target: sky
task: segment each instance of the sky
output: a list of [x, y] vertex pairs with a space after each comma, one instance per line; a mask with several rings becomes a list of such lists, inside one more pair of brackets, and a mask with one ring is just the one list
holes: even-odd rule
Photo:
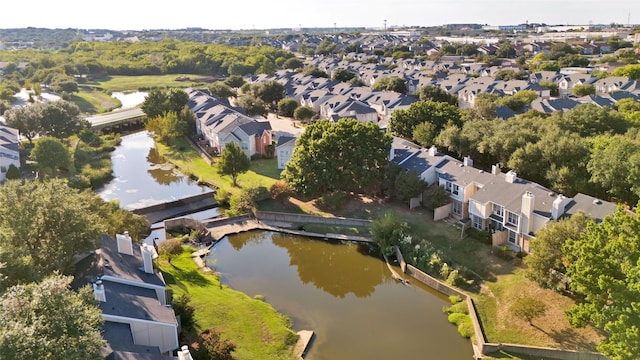
[[114, 0], [99, 2], [83, 0], [40, 0], [18, 1], [3, 2], [0, 8], [0, 28], [23, 28], [27, 27], [125, 30], [178, 29], [190, 27], [209, 29], [254, 29], [314, 27], [334, 28], [353, 27], [384, 28], [386, 19], [387, 28], [399, 26], [434, 26], [457, 23], [475, 23], [493, 25], [510, 25], [528, 22], [561, 25], [609, 24], [614, 22], [620, 24], [640, 24], [640, 0], [367, 0], [363, 1], [327, 0], [243, 0], [225, 1], [215, 0], [174, 2], [169, 0]]

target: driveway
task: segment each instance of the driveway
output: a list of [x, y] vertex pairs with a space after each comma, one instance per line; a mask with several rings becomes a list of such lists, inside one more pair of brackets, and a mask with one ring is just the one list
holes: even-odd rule
[[284, 135], [293, 136], [299, 136], [304, 130], [304, 128], [300, 126], [295, 126], [292, 118], [283, 117], [277, 116], [272, 113], [268, 113], [267, 119], [270, 123], [272, 128], [273, 134], [273, 138], [277, 140], [280, 136]]

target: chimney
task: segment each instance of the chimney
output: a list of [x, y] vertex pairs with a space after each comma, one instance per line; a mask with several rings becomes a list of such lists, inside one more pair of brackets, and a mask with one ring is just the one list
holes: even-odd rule
[[158, 256], [153, 246], [148, 244], [142, 243], [144, 244], [140, 245], [143, 263], [143, 270], [145, 273], [154, 274], [153, 263], [153, 259], [157, 258]]
[[499, 164], [494, 164], [496, 165], [492, 165], [492, 168], [491, 173], [494, 175], [496, 175], [502, 172], [501, 171]]
[[189, 349], [187, 345], [183, 345], [180, 351], [178, 351], [178, 359], [181, 360], [193, 360], [193, 359], [190, 353]]
[[505, 178], [506, 182], [511, 183], [515, 183], [517, 180], [517, 173], [512, 170], [511, 170], [507, 172]]
[[564, 196], [561, 194], [557, 196], [557, 198], [552, 202], [551, 215], [552, 219], [557, 220], [563, 215], [565, 211], [565, 207], [569, 200], [569, 199]]
[[520, 222], [521, 228], [520, 226], [521, 232], [527, 234], [533, 232], [533, 217], [535, 202], [535, 196], [531, 192], [527, 191], [522, 195], [521, 210], [522, 218]]
[[98, 279], [93, 285], [94, 292], [94, 296], [95, 300], [102, 302], [106, 302], [106, 295], [105, 291], [104, 286], [101, 279]]
[[389, 157], [389, 161], [392, 161], [394, 159], [395, 155], [395, 150], [393, 146], [391, 146], [390, 151]]
[[463, 158], [463, 163], [465, 167], [473, 167], [473, 160], [468, 156], [467, 156]]
[[133, 251], [132, 240], [130, 236], [129, 235], [128, 231], [125, 231], [124, 234], [116, 234], [117, 248], [118, 252], [122, 254], [133, 255]]
[[432, 156], [436, 156], [438, 152], [436, 147], [433, 144], [428, 150], [428, 155]]

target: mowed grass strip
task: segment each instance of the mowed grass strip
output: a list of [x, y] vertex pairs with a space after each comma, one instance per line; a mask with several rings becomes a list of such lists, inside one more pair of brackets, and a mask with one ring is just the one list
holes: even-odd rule
[[201, 75], [183, 74], [169, 74], [167, 75], [153, 75], [127, 76], [113, 75], [95, 79], [82, 84], [82, 86], [93, 87], [101, 89], [109, 93], [116, 91], [136, 91], [141, 89], [145, 90], [159, 88], [176, 88], [197, 87], [202, 88], [208, 86], [208, 82], [213, 80]]
[[164, 257], [159, 258], [157, 263], [164, 276], [167, 285], [174, 293], [174, 298], [186, 293], [191, 296], [191, 303], [195, 309], [196, 329], [200, 332], [213, 327], [221, 331], [224, 338], [228, 339], [235, 343], [237, 347], [233, 355], [237, 360], [288, 359], [296, 359], [292, 352], [297, 336], [290, 328], [290, 319], [280, 314], [269, 304], [260, 300], [254, 299], [243, 293], [222, 285], [215, 274], [202, 271], [194, 261], [191, 255], [193, 249], [185, 246], [181, 255], [173, 257], [170, 264]]
[[160, 154], [180, 169], [185, 174], [189, 176], [196, 176], [201, 181], [206, 182], [226, 191], [233, 193], [237, 192], [246, 187], [263, 186], [268, 189], [279, 179], [280, 171], [277, 167], [277, 159], [261, 159], [251, 160], [250, 169], [245, 173], [238, 176], [238, 187], [233, 186], [231, 177], [218, 174], [215, 164], [209, 165], [190, 144], [185, 138], [178, 138], [173, 140], [169, 146], [156, 142], [156, 146]]

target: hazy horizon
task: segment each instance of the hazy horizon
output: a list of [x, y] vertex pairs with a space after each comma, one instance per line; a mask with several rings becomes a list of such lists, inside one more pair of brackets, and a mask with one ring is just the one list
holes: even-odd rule
[[393, 3], [387, 0], [370, 0], [365, 3], [333, 0], [315, 1], [303, 1], [283, 0], [276, 2], [267, 2], [252, 0], [240, 0], [233, 2], [193, 3], [181, 8], [174, 4], [170, 7], [147, 0], [131, 1], [113, 0], [98, 8], [93, 4], [78, 0], [33, 0], [25, 4], [15, 1], [3, 4], [2, 11], [4, 15], [0, 27], [4, 29], [13, 28], [85, 29], [126, 30], [169, 30], [190, 28], [238, 30], [292, 28], [341, 28], [360, 27], [371, 28], [425, 26], [438, 26], [446, 24], [462, 24], [513, 25], [528, 22], [555, 25], [622, 24], [640, 24], [640, 0], [612, 0], [605, 3], [599, 0], [441, 0], [398, 0]]

